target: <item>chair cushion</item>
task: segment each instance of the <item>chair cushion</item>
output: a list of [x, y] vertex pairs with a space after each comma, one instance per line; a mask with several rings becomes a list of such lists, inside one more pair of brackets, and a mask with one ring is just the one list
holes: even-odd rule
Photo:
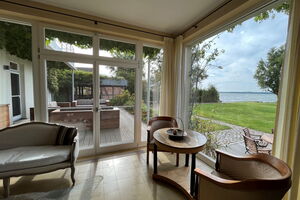
[[50, 165], [60, 163], [69, 160], [71, 150], [71, 146], [63, 145], [56, 146], [52, 145], [46, 146], [26, 146], [15, 148], [0, 151], [0, 172], [10, 171], [38, 167]]

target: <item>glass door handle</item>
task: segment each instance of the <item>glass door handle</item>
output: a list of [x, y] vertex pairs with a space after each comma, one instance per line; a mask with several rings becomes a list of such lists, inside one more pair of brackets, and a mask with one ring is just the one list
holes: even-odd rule
[[100, 111], [99, 107], [95, 107], [94, 110], [94, 112], [99, 112]]

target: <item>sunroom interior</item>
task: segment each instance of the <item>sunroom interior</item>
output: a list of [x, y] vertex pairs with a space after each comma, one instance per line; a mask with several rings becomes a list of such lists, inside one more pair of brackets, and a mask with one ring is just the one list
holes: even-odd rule
[[[7, 129], [34, 122], [43, 122], [77, 128], [79, 151], [75, 174], [76, 183], [71, 187], [70, 175], [72, 171], [66, 169], [45, 174], [11, 178], [10, 197], [24, 199], [47, 199], [54, 195], [59, 199], [211, 199], [215, 199], [212, 193], [219, 191], [200, 189], [201, 185], [192, 179], [195, 167], [209, 172], [218, 167], [223, 152], [239, 157], [250, 156], [251, 148], [247, 146], [247, 132], [262, 140], [255, 143], [257, 153], [267, 154], [286, 163], [291, 170], [291, 186], [283, 199], [295, 200], [300, 198], [300, 81], [300, 2], [296, 0], [248, 0], [178, 1], [88, 0], [84, 1], [30, 0], [2, 0], [0, 6], [0, 137]], [[148, 156], [148, 149], [153, 138], [149, 136], [152, 120], [158, 116], [172, 117], [179, 128], [186, 132], [199, 133], [205, 138], [205, 144], [190, 159], [186, 151], [156, 152], [158, 145], [150, 151], [150, 163]], [[270, 86], [263, 85], [259, 66], [267, 65], [267, 60], [277, 53], [281, 53], [270, 66], [274, 67], [280, 58], [280, 68], [275, 72], [276, 81], [269, 80]], [[169, 185], [166, 179], [156, 181], [157, 170], [176, 180]], [[0, 139], [0, 159], [10, 150], [4, 148], [8, 142]], [[0, 186], [0, 196], [7, 193], [5, 180]], [[0, 161], [0, 179], [8, 180], [1, 168], [6, 165]], [[232, 199], [229, 194], [221, 199]], [[202, 191], [208, 193], [202, 197]], [[34, 141], [35, 137], [26, 139]]]

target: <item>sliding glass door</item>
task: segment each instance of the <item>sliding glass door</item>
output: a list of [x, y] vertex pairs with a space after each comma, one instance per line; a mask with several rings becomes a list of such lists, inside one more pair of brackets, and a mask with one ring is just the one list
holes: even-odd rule
[[99, 65], [100, 79], [99, 108], [100, 114], [100, 134], [99, 141], [100, 147], [104, 147], [123, 144], [133, 144], [135, 141], [135, 106], [136, 102], [135, 91], [136, 74], [134, 68], [119, 67], [106, 65]]

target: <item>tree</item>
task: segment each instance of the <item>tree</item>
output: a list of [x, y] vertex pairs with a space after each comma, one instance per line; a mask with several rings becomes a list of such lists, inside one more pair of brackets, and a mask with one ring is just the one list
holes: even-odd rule
[[196, 97], [198, 102], [201, 103], [209, 103], [220, 102], [219, 96], [219, 92], [217, 90], [215, 86], [211, 85], [207, 88], [209, 89], [200, 89], [196, 91]]
[[[0, 21], [0, 49], [5, 49], [9, 53], [23, 59], [32, 60], [32, 39], [31, 26], [23, 25], [7, 22]], [[49, 29], [45, 29], [45, 41], [48, 45], [52, 40], [57, 39], [61, 42], [70, 44], [84, 49], [92, 47], [92, 37], [77, 34], [73, 34]], [[111, 51], [115, 50], [128, 52], [133, 53], [135, 52], [135, 45], [130, 44], [116, 41], [110, 40], [101, 39], [100, 46], [102, 50]], [[156, 56], [159, 52], [159, 50], [154, 48], [145, 48], [144, 54], [152, 58]]]
[[283, 64], [284, 58], [284, 53], [285, 51], [284, 46], [282, 46], [278, 48], [273, 48], [269, 51], [267, 56], [267, 60], [265, 60], [261, 59], [258, 64], [257, 67], [254, 77], [257, 80], [258, 84], [261, 88], [278, 95], [280, 79], [281, 69]]
[[[265, 20], [270, 18], [275, 18], [275, 13], [283, 13], [287, 15], [289, 14], [290, 8], [290, 1], [284, 1], [284, 2], [280, 4], [273, 8], [268, 9], [258, 14], [258, 15], [254, 17], [254, 21], [260, 23]], [[240, 23], [238, 23], [232, 26], [227, 29], [228, 32], [233, 32], [233, 30], [238, 26], [242, 24]]]
[[283, 2], [284, 3], [278, 5], [274, 8], [272, 8], [260, 13], [260, 14], [254, 17], [254, 20], [257, 22], [262, 22], [262, 21], [267, 19], [271, 17], [273, 18], [275, 17], [275, 13], [283, 13], [288, 15], [290, 10], [290, 5], [289, 1], [287, 1]]
[[192, 47], [191, 52], [191, 70], [189, 75], [190, 75], [191, 80], [190, 82], [191, 86], [191, 90], [190, 95], [191, 95], [191, 99], [190, 118], [192, 117], [194, 108], [194, 104], [200, 99], [198, 98], [197, 100], [197, 94], [200, 90], [201, 82], [208, 77], [207, 71], [211, 68], [215, 68], [222, 69], [222, 66], [218, 66], [211, 63], [216, 60], [217, 57], [221, 54], [225, 52], [223, 49], [213, 48], [212, 48], [215, 44], [214, 40], [218, 37], [218, 35], [213, 38], [207, 41], [204, 41], [197, 44]]

